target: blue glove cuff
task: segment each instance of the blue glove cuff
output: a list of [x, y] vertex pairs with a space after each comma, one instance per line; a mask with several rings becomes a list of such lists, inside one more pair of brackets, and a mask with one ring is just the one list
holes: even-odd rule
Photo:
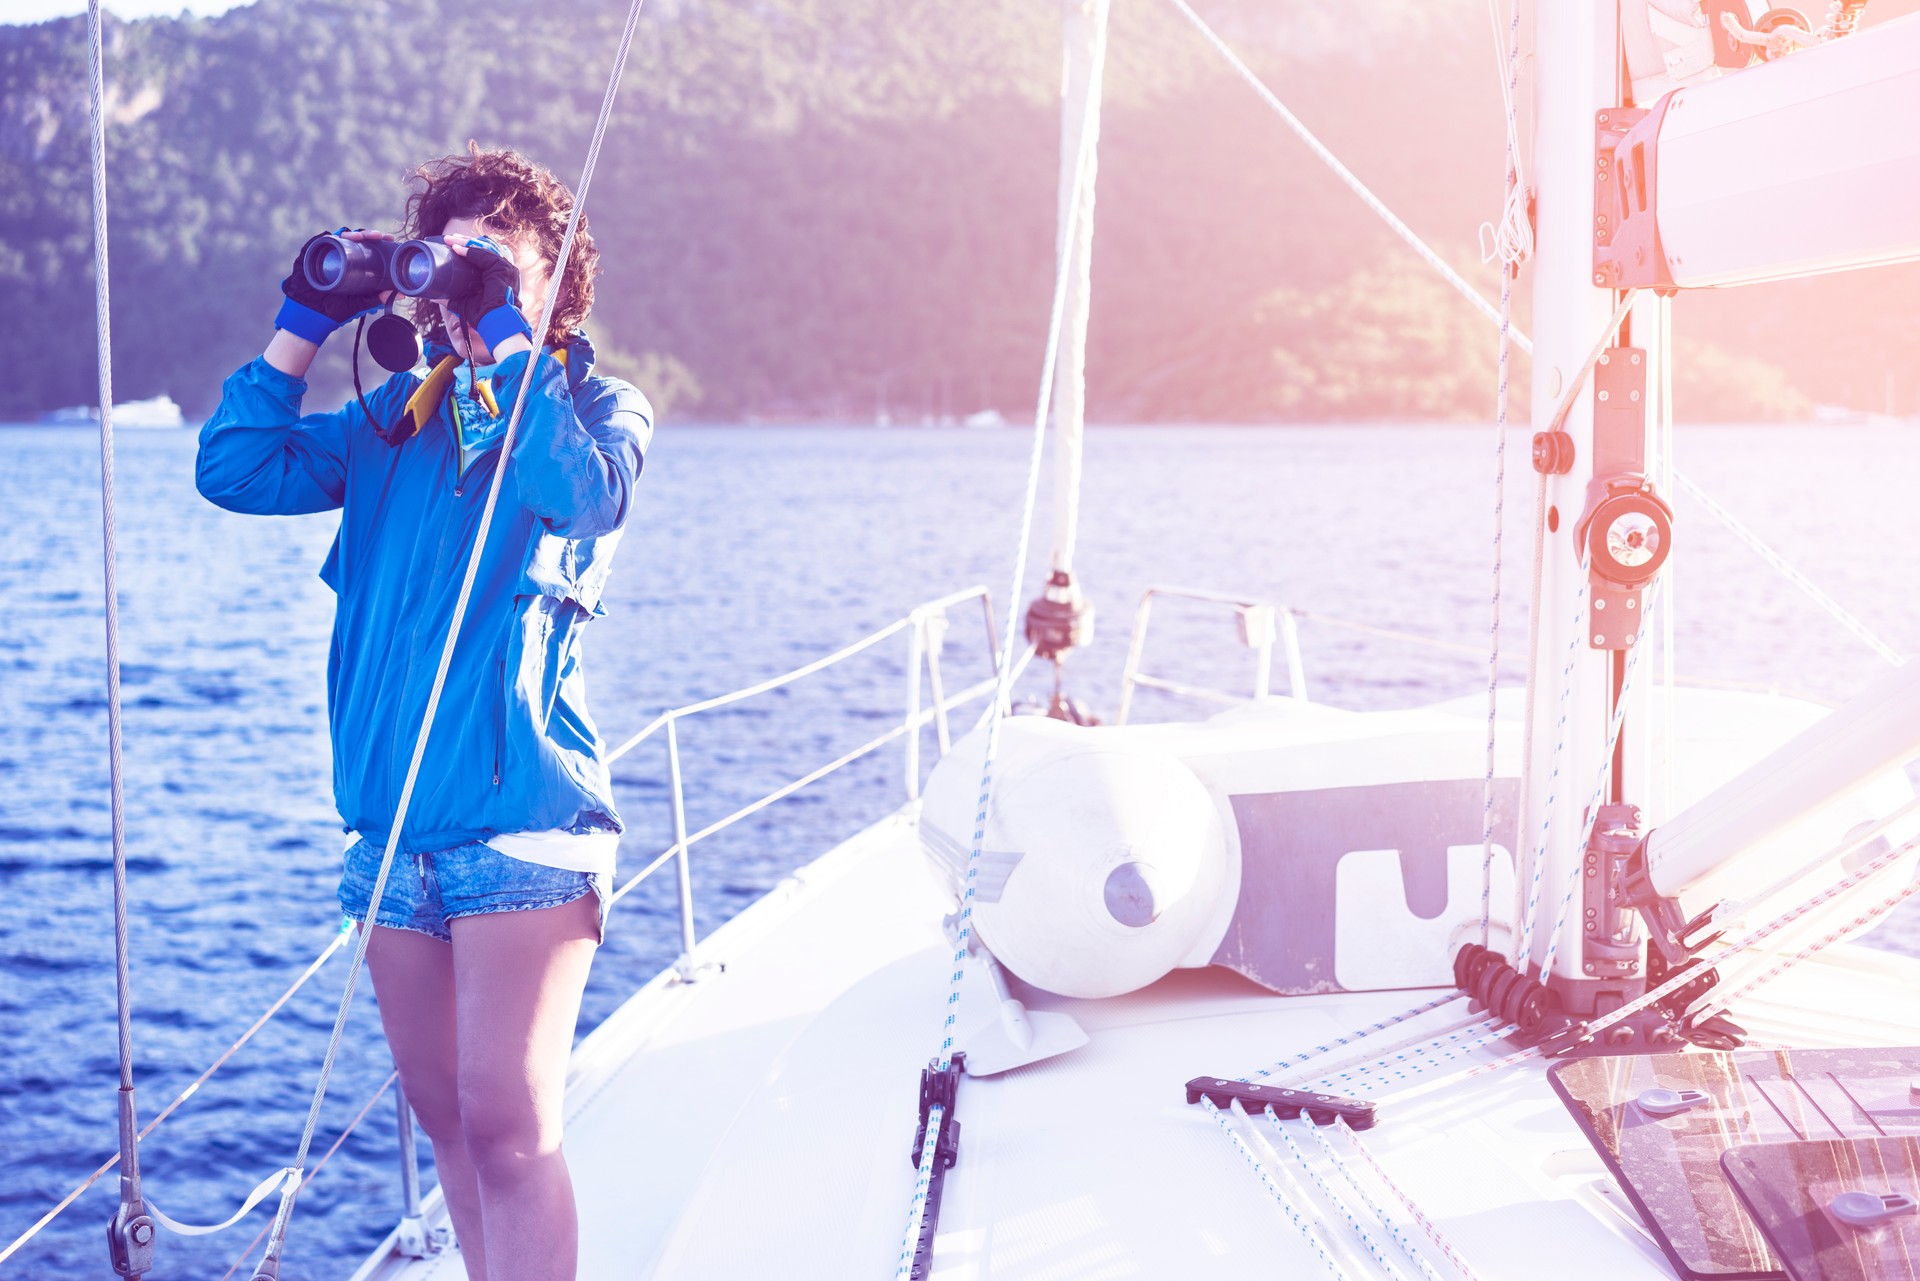
[[508, 339], [517, 334], [532, 338], [531, 326], [517, 308], [508, 304], [496, 307], [481, 318], [474, 327], [475, 331], [490, 350], [495, 350]]
[[318, 345], [322, 343], [339, 327], [339, 323], [327, 316], [288, 297], [284, 301], [275, 319], [275, 327]]

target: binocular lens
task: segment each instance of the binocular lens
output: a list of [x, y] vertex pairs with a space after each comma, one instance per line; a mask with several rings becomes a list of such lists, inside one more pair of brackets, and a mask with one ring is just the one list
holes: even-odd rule
[[401, 291], [410, 295], [417, 296], [424, 291], [432, 279], [433, 265], [430, 254], [409, 243], [396, 257], [393, 267], [394, 282]]
[[368, 293], [387, 288], [388, 260], [391, 254], [391, 241], [350, 241], [337, 233], [313, 237], [304, 251], [301, 266], [308, 284], [319, 292]]
[[428, 238], [397, 242], [389, 239], [351, 240], [334, 233], [315, 237], [304, 251], [300, 266], [310, 287], [320, 292], [375, 293], [390, 289], [415, 298], [445, 299], [470, 293], [477, 283], [477, 273], [441, 240]]
[[435, 239], [418, 239], [402, 243], [395, 252], [391, 267], [391, 283], [400, 293], [417, 298], [444, 299], [470, 293], [477, 283], [477, 273], [443, 242]]
[[346, 271], [346, 255], [337, 244], [322, 242], [309, 265], [308, 275], [316, 288], [326, 291], [336, 288]]

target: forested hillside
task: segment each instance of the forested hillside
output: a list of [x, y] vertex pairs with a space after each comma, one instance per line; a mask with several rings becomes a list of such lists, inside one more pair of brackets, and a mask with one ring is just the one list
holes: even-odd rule
[[[683, 418], [859, 418], [1026, 411], [1037, 378], [1051, 276], [1060, 45], [1054, 0], [651, 0], [588, 207], [606, 265], [590, 330], [612, 361]], [[410, 166], [477, 141], [521, 147], [574, 182], [625, 7], [610, 0], [549, 0], [531, 9], [422, 0], [263, 0], [217, 18], [112, 22], [109, 42], [115, 382], [123, 399], [168, 392], [193, 412], [214, 401], [221, 376], [261, 346], [294, 248], [323, 226], [396, 224]], [[1159, 0], [1117, 0], [1099, 182], [1090, 378], [1094, 417], [1171, 421], [1485, 416], [1492, 405], [1493, 334], [1366, 213]], [[1476, 226], [1498, 208], [1502, 165], [1495, 57], [1478, 0], [1216, 0], [1202, 6], [1338, 152], [1491, 294], [1498, 280], [1477, 263]], [[84, 20], [0, 30], [0, 421], [93, 397]], [[1681, 413], [1692, 418], [1800, 416], [1814, 400], [1881, 406], [1889, 364], [1920, 337], [1919, 275], [1909, 269], [1680, 300]], [[346, 343], [335, 340], [318, 377], [339, 391]], [[1892, 391], [1913, 412], [1920, 378], [1902, 365]]]

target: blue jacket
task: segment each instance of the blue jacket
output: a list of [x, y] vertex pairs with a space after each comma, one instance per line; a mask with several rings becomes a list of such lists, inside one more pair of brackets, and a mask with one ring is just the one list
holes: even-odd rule
[[[652, 411], [642, 393], [623, 381], [592, 375], [592, 347], [576, 333], [564, 370], [549, 356], [538, 365], [402, 835], [402, 850], [432, 852], [500, 833], [592, 826], [620, 831], [600, 737], [587, 711], [580, 642], [583, 625], [595, 617], [652, 433]], [[328, 673], [335, 799], [345, 826], [378, 843], [387, 839], [500, 450], [497, 443], [462, 473], [450, 409], [444, 401], [418, 433], [395, 448], [382, 441], [357, 402], [332, 412], [301, 415], [305, 384], [256, 359], [227, 378], [220, 407], [200, 433], [196, 483], [201, 494], [228, 511], [251, 514], [299, 514], [341, 509], [340, 528], [320, 575], [338, 596]], [[368, 408], [383, 425], [396, 423], [420, 379], [402, 372], [367, 396]], [[509, 413], [529, 360], [523, 353], [501, 363], [494, 384], [501, 411]]]

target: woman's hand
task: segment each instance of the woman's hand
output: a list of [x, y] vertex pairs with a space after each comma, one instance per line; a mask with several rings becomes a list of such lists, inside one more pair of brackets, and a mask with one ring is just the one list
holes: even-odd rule
[[475, 270], [479, 283], [472, 292], [460, 298], [447, 300], [450, 308], [486, 346], [495, 362], [533, 347], [531, 326], [519, 309], [520, 270], [511, 259], [502, 254], [490, 239], [444, 236], [445, 243]]
[[[328, 232], [307, 239], [296, 254], [291, 271], [280, 286], [285, 299], [275, 319], [276, 330], [264, 353], [269, 365], [295, 377], [304, 377], [320, 346], [333, 331], [352, 320], [379, 310], [393, 294], [391, 290], [352, 292], [317, 290], [308, 282], [303, 265], [309, 246]], [[343, 229], [331, 234], [357, 242], [395, 239], [385, 232]]]

